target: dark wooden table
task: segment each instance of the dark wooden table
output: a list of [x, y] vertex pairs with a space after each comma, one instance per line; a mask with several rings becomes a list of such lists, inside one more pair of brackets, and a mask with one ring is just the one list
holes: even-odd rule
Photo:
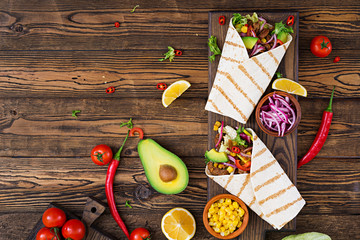
[[[310, 163], [300, 168], [297, 173], [297, 186], [307, 204], [296, 219], [297, 233], [316, 231], [325, 233], [337, 240], [360, 239], [360, 187], [359, 109], [360, 87], [360, 65], [359, 2], [353, 0], [303, 1], [131, 1], [55, 1], [0, 1], [0, 82], [1, 100], [0, 143], [0, 240], [25, 239], [50, 202], [55, 202], [80, 216], [87, 196], [94, 196], [106, 203], [104, 184], [107, 167], [96, 166], [89, 158], [90, 151], [96, 144], [108, 144], [115, 151], [122, 143], [127, 130], [118, 128], [120, 123], [132, 117], [136, 125], [144, 129], [146, 136], [156, 140], [165, 147], [180, 156], [188, 166], [190, 177], [189, 185], [183, 193], [169, 196], [153, 193], [147, 198], [136, 198], [140, 186], [147, 190], [147, 182], [136, 149], [137, 139], [132, 138], [127, 142], [115, 180], [115, 196], [119, 211], [130, 231], [138, 227], [150, 228], [155, 239], [164, 239], [160, 226], [161, 216], [171, 208], [181, 206], [191, 211], [197, 220], [197, 231], [194, 239], [213, 239], [202, 224], [202, 212], [207, 200], [207, 181], [204, 171], [204, 153], [207, 148], [208, 114], [204, 109], [208, 94], [208, 70], [207, 47], [209, 11], [273, 11], [290, 10], [300, 12], [299, 36], [299, 82], [308, 89], [309, 98], [300, 98], [302, 117], [298, 130], [298, 159], [305, 154], [316, 134], [332, 85], [336, 85], [333, 121], [328, 139], [318, 156]], [[169, 84], [179, 79], [187, 79], [193, 86], [165, 110], [161, 104], [161, 91], [156, 90], [156, 83], [163, 82]], [[316, 58], [309, 50], [310, 39], [319, 34], [327, 35], [333, 43], [333, 51], [328, 58]], [[107, 210], [95, 223], [97, 227], [119, 239], [125, 238]], [[158, 61], [169, 45], [183, 50], [184, 54], [171, 63]], [[268, 240], [280, 239], [291, 233], [270, 231], [265, 235]], [[110, 86], [116, 86], [115, 94], [106, 94], [105, 89]], [[72, 110], [82, 110], [77, 119], [71, 116]], [[125, 208], [125, 200], [130, 200], [133, 208]], [[335, 64], [332, 59], [340, 55], [341, 61]], [[129, 12], [136, 4], [140, 5], [133, 14]], [[120, 22], [120, 28], [113, 27], [116, 21]]]

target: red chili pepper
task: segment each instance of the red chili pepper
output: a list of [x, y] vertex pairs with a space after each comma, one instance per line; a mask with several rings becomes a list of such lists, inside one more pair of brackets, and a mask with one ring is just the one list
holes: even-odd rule
[[182, 55], [182, 51], [180, 50], [174, 50], [175, 56], [181, 56]]
[[106, 90], [106, 93], [110, 94], [115, 92], [115, 87], [111, 86], [112, 87], [108, 87]]
[[157, 89], [161, 90], [165, 90], [167, 87], [168, 86], [164, 83], [158, 83], [157, 85]]
[[277, 44], [282, 45], [283, 43], [281, 40], [277, 39]]
[[134, 133], [138, 133], [139, 134], [139, 138], [142, 139], [143, 139], [144, 133], [142, 129], [137, 127], [133, 127], [130, 131], [129, 134], [129, 136], [135, 136]]
[[233, 153], [240, 153], [240, 151], [241, 151], [239, 147], [233, 146], [235, 147], [231, 147], [233, 148], [231, 149]]
[[251, 161], [246, 162], [244, 165], [241, 165], [240, 161], [242, 160], [236, 160], [235, 163], [236, 167], [242, 170], [247, 172], [250, 171], [251, 163]]
[[325, 142], [327, 138], [331, 123], [333, 115], [332, 108], [332, 104], [335, 86], [334, 87], [331, 96], [330, 101], [328, 106], [323, 113], [321, 124], [314, 141], [313, 142], [310, 148], [303, 158], [298, 162], [297, 168], [299, 168], [310, 161], [318, 154]]
[[291, 15], [287, 18], [287, 20], [286, 24], [289, 26], [292, 26], [294, 23], [294, 17], [295, 16]]
[[129, 135], [130, 130], [129, 130], [125, 139], [122, 145], [111, 161], [108, 168], [106, 178], [105, 187], [105, 191], [110, 211], [114, 219], [119, 226], [125, 234], [129, 240], [129, 233], [117, 210], [113, 191], [113, 183], [117, 168], [119, 164], [120, 159], [120, 155]]
[[225, 16], [219, 16], [219, 23], [220, 25], [224, 25], [226, 21], [226, 20]]
[[115, 27], [118, 28], [120, 27], [120, 23], [119, 22], [115, 22]]
[[340, 57], [338, 56], [336, 56], [333, 61], [335, 63], [339, 62], [340, 61]]

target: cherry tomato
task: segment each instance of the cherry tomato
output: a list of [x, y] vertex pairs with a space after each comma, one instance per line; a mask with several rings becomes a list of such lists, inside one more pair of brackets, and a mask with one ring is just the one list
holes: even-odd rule
[[109, 163], [112, 159], [113, 157], [113, 153], [110, 147], [106, 145], [102, 144], [94, 147], [91, 152], [91, 158], [94, 163], [98, 165], [105, 165]]
[[333, 61], [335, 63], [339, 62], [340, 61], [340, 57], [338, 56], [336, 56]]
[[63, 210], [62, 210], [58, 208], [48, 208], [44, 213], [42, 217], [43, 224], [47, 227], [50, 228], [59, 228], [63, 226], [66, 221], [66, 215]]
[[85, 225], [79, 220], [75, 219], [71, 219], [66, 222], [62, 228], [62, 234], [65, 239], [80, 240], [82, 240], [84, 237], [86, 232]]
[[158, 83], [157, 85], [157, 89], [161, 90], [165, 90], [167, 87], [168, 86], [164, 83]]
[[130, 238], [130, 240], [146, 240], [151, 239], [150, 236], [150, 234], [148, 230], [144, 228], [137, 228], [131, 233]]
[[111, 86], [112, 87], [108, 87], [106, 90], [106, 93], [110, 94], [115, 92], [115, 87]]
[[56, 235], [53, 230], [46, 227], [45, 227], [41, 229], [40, 229], [37, 234], [36, 236], [36, 240], [51, 240], [49, 239], [56, 240], [60, 240], [60, 235], [59, 238]]
[[315, 36], [317, 37], [313, 38], [310, 46], [310, 49], [313, 54], [318, 57], [325, 57], [329, 55], [331, 53], [332, 49], [332, 45], [330, 41], [327, 37], [323, 36]]
[[137, 127], [134, 127], [130, 130], [129, 135], [130, 136], [135, 136], [134, 133], [138, 133], [139, 134], [139, 138], [142, 139], [143, 139], [144, 134], [142, 129]]

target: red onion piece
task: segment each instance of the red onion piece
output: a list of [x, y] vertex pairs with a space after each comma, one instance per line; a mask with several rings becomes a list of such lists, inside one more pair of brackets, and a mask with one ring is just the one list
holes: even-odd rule
[[246, 37], [248, 35], [245, 33], [241, 32], [240, 35], [242, 37]]
[[276, 47], [277, 43], [277, 38], [276, 34], [273, 34], [274, 38], [274, 43], [271, 49], [270, 50], [274, 49]]
[[223, 137], [223, 133], [224, 123], [222, 120], [220, 134], [219, 139], [216, 145], [215, 146], [216, 149], [219, 145]]
[[227, 163], [220, 163], [224, 165], [233, 167], [234, 169], [237, 168], [235, 165]]
[[274, 34], [275, 35], [274, 33], [271, 38], [264, 44], [266, 44], [270, 43], [274, 38]]
[[251, 150], [252, 150], [253, 147], [249, 147], [244, 150], [245, 153]]
[[263, 23], [260, 28], [260, 33], [262, 31], [266, 23], [266, 20], [264, 18], [260, 17], [258, 19], [263, 22]]
[[243, 157], [248, 158], [252, 157], [250, 156], [252, 155], [249, 155], [241, 151], [239, 154]]
[[235, 163], [236, 160], [233, 156], [229, 155], [228, 156], [229, 160], [230, 160]]

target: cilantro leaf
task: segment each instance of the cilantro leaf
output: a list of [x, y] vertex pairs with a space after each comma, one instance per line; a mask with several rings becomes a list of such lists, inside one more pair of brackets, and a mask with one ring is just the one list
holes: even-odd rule
[[125, 205], [127, 207], [132, 208], [131, 204], [130, 206], [130, 201], [128, 200], [126, 200]]
[[167, 59], [169, 59], [169, 60], [171, 63], [175, 56], [175, 51], [173, 47], [169, 46], [168, 47], [168, 52], [164, 54], [165, 56], [164, 58], [160, 59], [159, 60], [159, 61], [163, 61]]
[[72, 117], [75, 117], [77, 120], [77, 115], [76, 114], [81, 112], [81, 110], [73, 110], [72, 113]]
[[292, 27], [286, 27], [286, 25], [281, 21], [277, 23], [275, 23], [275, 28], [272, 32], [271, 34], [275, 34], [274, 33], [277, 35], [282, 32], [287, 33], [292, 33], [294, 32]]
[[235, 27], [238, 32], [240, 32], [242, 27], [246, 24], [247, 24], [247, 18], [246, 18], [242, 16], [238, 13], [234, 13], [233, 15], [232, 22], [234, 27]]
[[236, 130], [237, 134], [237, 135], [235, 139], [233, 140], [239, 145], [243, 145], [241, 146], [247, 147], [248, 145], [246, 141], [247, 140], [245, 140], [240, 137], [240, 132], [241, 134], [244, 130], [244, 127], [240, 127]]
[[120, 127], [126, 126], [130, 129], [134, 128], [133, 127], [132, 119], [131, 117], [129, 121], [124, 123], [125, 122], [121, 122]]
[[131, 13], [135, 12], [135, 9], [141, 5], [137, 5], [130, 11]]
[[210, 62], [213, 62], [215, 60], [215, 56], [217, 55], [221, 55], [221, 51], [218, 46], [217, 43], [217, 38], [215, 36], [211, 36], [208, 41], [208, 44], [210, 51], [214, 53], [214, 54], [209, 57]]

